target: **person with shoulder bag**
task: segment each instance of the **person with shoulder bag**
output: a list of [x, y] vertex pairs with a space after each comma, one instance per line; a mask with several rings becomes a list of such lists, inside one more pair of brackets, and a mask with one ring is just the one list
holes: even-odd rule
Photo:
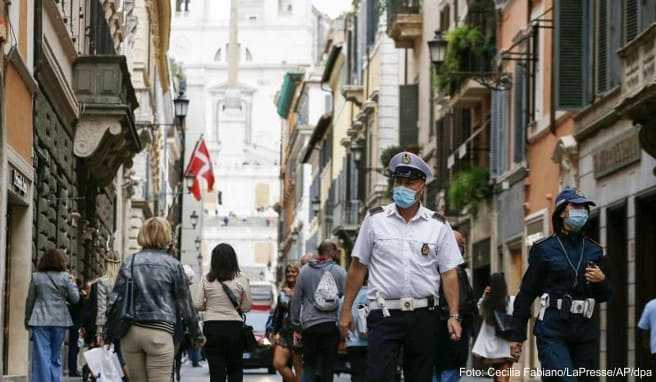
[[518, 361], [511, 354], [510, 343], [514, 297], [509, 295], [504, 273], [495, 273], [490, 276], [490, 284], [479, 301], [478, 306], [483, 322], [472, 351], [474, 355], [482, 359], [484, 364], [490, 366], [495, 369], [494, 381], [504, 382], [510, 380], [509, 373], [513, 362]]
[[[127, 365], [128, 377], [131, 382], [170, 382], [173, 374], [175, 341], [179, 336], [176, 331], [188, 329], [194, 342], [202, 344], [205, 340], [199, 328], [197, 315], [192, 306], [191, 295], [182, 264], [167, 252], [172, 236], [170, 223], [162, 217], [153, 217], [145, 221], [138, 235], [138, 242], [143, 250], [128, 257], [120, 270], [112, 292], [116, 299], [108, 311], [108, 317], [103, 335], [105, 340], [114, 343], [120, 340], [120, 349]], [[176, 323], [181, 318], [185, 325], [177, 327]]]
[[61, 382], [63, 377], [61, 350], [68, 328], [74, 325], [69, 310], [69, 304], [77, 304], [81, 296], [72, 276], [66, 272], [65, 259], [64, 255], [59, 249], [51, 248], [43, 255], [38, 263], [37, 272], [33, 273], [29, 288], [25, 311], [25, 328], [30, 330], [34, 344], [32, 354], [32, 382]]
[[194, 294], [194, 307], [198, 310], [204, 312], [204, 319], [203, 330], [207, 340], [204, 350], [209, 364], [211, 382], [224, 382], [227, 376], [229, 382], [241, 382], [243, 378], [243, 354], [245, 350], [252, 347], [255, 340], [251, 328], [245, 324], [244, 314], [249, 311], [252, 305], [252, 301], [249, 280], [241, 274], [235, 251], [229, 244], [221, 243], [212, 250], [211, 268], [208, 274], [202, 278], [200, 284]]

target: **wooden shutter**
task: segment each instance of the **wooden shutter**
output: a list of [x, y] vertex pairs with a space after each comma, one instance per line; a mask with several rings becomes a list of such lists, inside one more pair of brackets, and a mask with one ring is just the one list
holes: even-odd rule
[[[621, 1], [613, 0], [605, 0], [609, 2], [609, 37], [610, 41], [609, 58], [609, 88], [612, 88], [620, 83], [621, 79], [621, 66], [619, 54], [617, 52], [622, 46], [622, 29], [621, 25], [622, 9], [622, 5]], [[649, 2], [653, 5], [653, 0]]]
[[526, 71], [522, 65], [516, 65], [515, 70], [513, 97], [514, 121], [514, 145], [513, 156], [514, 162], [518, 163], [524, 160], [525, 152], [526, 110], [526, 90], [525, 86], [527, 81], [525, 77]]
[[624, 0], [624, 22], [625, 42], [633, 41], [639, 32], [639, 0]]
[[641, 21], [640, 30], [643, 31], [647, 29], [650, 25], [656, 21], [656, 2], [653, 0], [642, 0], [642, 2], [640, 5], [640, 17]]
[[606, 92], [609, 88], [609, 44], [610, 40], [609, 35], [609, 0], [598, 0], [597, 18], [598, 18], [596, 35], [597, 51], [597, 82], [596, 80], [597, 93], [601, 93]]
[[567, 110], [580, 108], [586, 103], [586, 83], [584, 79], [585, 64], [585, 29], [584, 6], [585, 0], [555, 0], [555, 16], [556, 72], [556, 107]]
[[491, 123], [491, 150], [490, 154], [491, 166], [491, 172], [494, 177], [501, 176], [507, 169], [508, 141], [508, 91], [493, 91], [492, 96]]
[[406, 148], [410, 146], [416, 146], [418, 143], [418, 84], [413, 84], [409, 85], [402, 85], [399, 87], [400, 127], [400, 136], [399, 143], [402, 148]]

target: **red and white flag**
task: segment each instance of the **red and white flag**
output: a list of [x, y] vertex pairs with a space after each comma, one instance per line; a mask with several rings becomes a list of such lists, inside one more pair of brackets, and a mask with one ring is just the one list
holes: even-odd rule
[[185, 176], [194, 178], [193, 184], [189, 189], [196, 200], [201, 201], [201, 182], [203, 178], [206, 180], [208, 191], [212, 191], [215, 180], [211, 158], [204, 139], [201, 139], [194, 150], [189, 163], [185, 172]]

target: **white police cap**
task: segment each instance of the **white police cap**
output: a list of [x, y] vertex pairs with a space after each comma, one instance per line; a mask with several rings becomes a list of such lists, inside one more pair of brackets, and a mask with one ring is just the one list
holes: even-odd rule
[[409, 152], [401, 152], [392, 157], [389, 164], [389, 172], [392, 177], [402, 177], [414, 179], [422, 179], [427, 180], [432, 177], [432, 171], [430, 167], [421, 157]]

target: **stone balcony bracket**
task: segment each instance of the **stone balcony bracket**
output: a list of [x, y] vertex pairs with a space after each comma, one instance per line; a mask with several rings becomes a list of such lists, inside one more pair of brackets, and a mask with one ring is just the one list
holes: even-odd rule
[[351, 140], [349, 137], [345, 137], [340, 140], [340, 143], [344, 148], [349, 149], [351, 146]]
[[73, 87], [81, 107], [80, 118], [75, 132], [74, 145], [74, 154], [85, 161], [93, 178], [102, 186], [110, 184], [120, 166], [130, 167], [135, 154], [141, 150], [143, 145], [135, 125], [134, 111], [138, 105], [124, 56], [105, 55], [107, 56], [79, 56], [74, 65]]
[[633, 121], [636, 125], [640, 125], [639, 139], [643, 149], [652, 156], [656, 158], [656, 121], [653, 117], [653, 112], [656, 108], [656, 23], [654, 23], [633, 40], [625, 45], [619, 52], [621, 60], [621, 100], [617, 108], [619, 114]]
[[364, 100], [363, 85], [345, 85], [343, 87], [342, 94], [346, 100], [360, 106], [363, 104]]
[[416, 40], [421, 39], [423, 31], [422, 26], [422, 17], [421, 13], [397, 13], [392, 19], [388, 29], [388, 36], [394, 40], [396, 48], [414, 48]]
[[377, 104], [377, 102], [369, 100], [365, 102], [364, 101], [362, 108], [363, 114], [367, 117], [375, 112]]
[[470, 108], [479, 105], [484, 99], [490, 95], [490, 90], [473, 79], [470, 78], [465, 80], [456, 93], [449, 99], [449, 106], [452, 108]]

